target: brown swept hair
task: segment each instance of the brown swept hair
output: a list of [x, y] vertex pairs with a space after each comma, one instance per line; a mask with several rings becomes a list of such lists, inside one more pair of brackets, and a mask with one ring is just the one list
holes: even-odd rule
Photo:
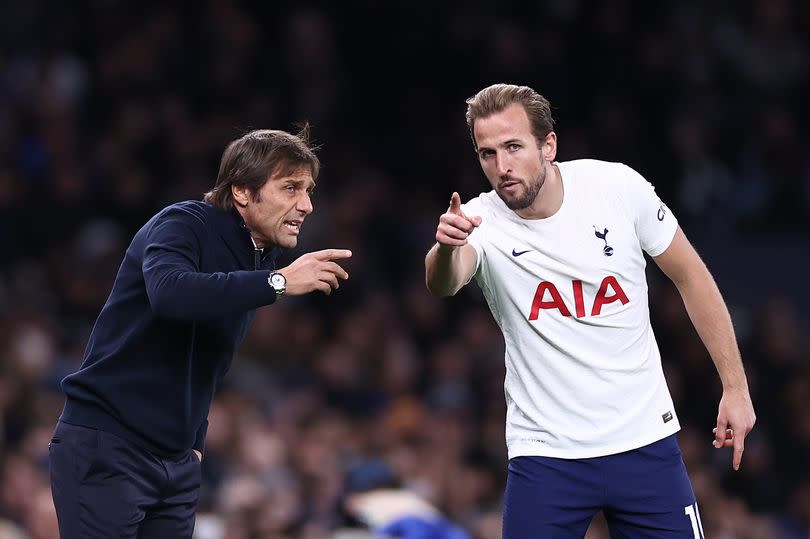
[[474, 148], [478, 149], [474, 134], [474, 122], [480, 118], [485, 118], [502, 111], [512, 104], [520, 104], [526, 112], [537, 144], [541, 145], [546, 136], [553, 130], [554, 124], [549, 101], [543, 96], [528, 86], [520, 86], [509, 84], [494, 84], [485, 88], [466, 100], [467, 107], [466, 120]]
[[217, 207], [227, 210], [233, 209], [233, 202], [231, 186], [246, 186], [254, 199], [258, 196], [258, 192], [271, 177], [291, 174], [303, 166], [309, 166], [313, 179], [317, 179], [320, 169], [320, 162], [315, 153], [316, 148], [310, 144], [310, 128], [307, 122], [296, 135], [285, 131], [265, 129], [251, 131], [230, 142], [223, 152], [216, 182], [213, 188], [204, 194], [203, 200]]

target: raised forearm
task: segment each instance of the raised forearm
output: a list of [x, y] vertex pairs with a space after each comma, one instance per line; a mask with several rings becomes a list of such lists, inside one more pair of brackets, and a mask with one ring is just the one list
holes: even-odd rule
[[427, 253], [425, 262], [426, 272], [426, 284], [428, 288], [434, 295], [442, 297], [454, 295], [469, 279], [470, 275], [466, 274], [462, 248], [455, 248], [441, 245], [437, 243]]
[[170, 265], [157, 265], [144, 272], [147, 292], [152, 309], [157, 315], [169, 318], [185, 320], [200, 320], [211, 319], [240, 313], [273, 303], [275, 299], [275, 292], [267, 283], [268, 270], [238, 271], [227, 273], [204, 273], [182, 270]]

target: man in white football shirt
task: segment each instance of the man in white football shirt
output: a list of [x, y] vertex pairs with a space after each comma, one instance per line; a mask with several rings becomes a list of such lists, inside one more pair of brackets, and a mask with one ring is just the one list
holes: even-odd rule
[[506, 440], [510, 459], [504, 507], [504, 539], [583, 537], [594, 514], [603, 509], [613, 537], [703, 538], [695, 497], [675, 437], [680, 425], [662, 371], [660, 355], [650, 323], [644, 253], [649, 255], [678, 288], [690, 317], [715, 364], [723, 385], [715, 432], [714, 447], [733, 447], [733, 469], [739, 468], [746, 437], [756, 418], [729, 313], [713, 278], [649, 182], [627, 165], [591, 160], [556, 162], [557, 139], [548, 101], [529, 87], [496, 83], [467, 100], [467, 122], [481, 166], [493, 189], [461, 205], [457, 192], [439, 221], [435, 244], [425, 257], [427, 287], [438, 296], [452, 296], [474, 277], [504, 335], [506, 350]]

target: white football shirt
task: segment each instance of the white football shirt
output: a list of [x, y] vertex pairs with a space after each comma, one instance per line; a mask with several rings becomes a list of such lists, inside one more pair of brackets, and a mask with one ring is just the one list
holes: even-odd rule
[[526, 455], [571, 458], [602, 456], [641, 447], [678, 431], [680, 427], [663, 374], [659, 350], [650, 324], [644, 252], [656, 257], [669, 246], [677, 229], [677, 220], [657, 196], [651, 184], [627, 165], [594, 160], [580, 160], [558, 163], [564, 190], [563, 204], [555, 214], [545, 219], [525, 220], [508, 208], [494, 191], [483, 193], [462, 206], [466, 216], [482, 216], [481, 225], [467, 238], [478, 254], [475, 278], [504, 337], [506, 350], [505, 398], [507, 403], [506, 436], [509, 458]]

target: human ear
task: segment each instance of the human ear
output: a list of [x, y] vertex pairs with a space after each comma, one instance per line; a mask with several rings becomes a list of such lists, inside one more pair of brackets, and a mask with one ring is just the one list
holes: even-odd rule
[[249, 194], [248, 189], [244, 186], [231, 185], [232, 198], [233, 198], [235, 204], [241, 207], [246, 207], [248, 204], [250, 198]]
[[552, 161], [556, 158], [557, 146], [557, 137], [555, 132], [551, 131], [545, 138], [542, 147], [542, 153], [544, 161]]

